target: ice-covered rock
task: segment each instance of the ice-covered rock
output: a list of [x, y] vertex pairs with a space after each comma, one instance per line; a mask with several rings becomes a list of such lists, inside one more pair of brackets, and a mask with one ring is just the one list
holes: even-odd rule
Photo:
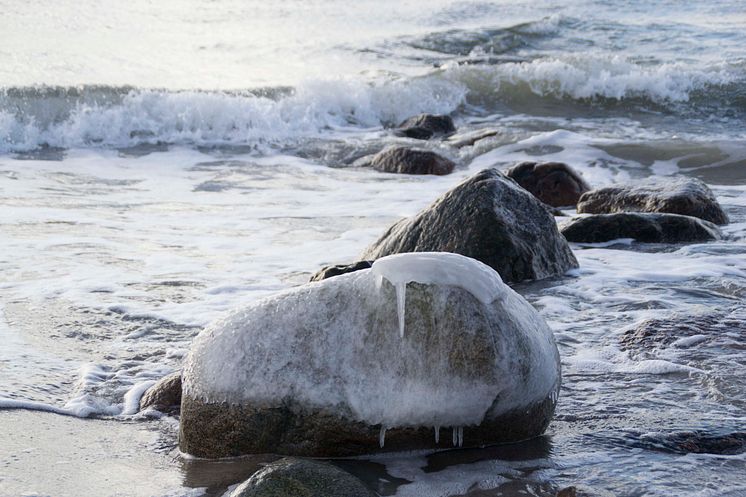
[[372, 260], [393, 254], [411, 252], [453, 252], [476, 259], [495, 269], [506, 282], [539, 279], [561, 274], [578, 265], [564, 237], [560, 235], [553, 217], [545, 205], [510, 179], [495, 169], [486, 169], [462, 182], [415, 216], [401, 220], [392, 226], [364, 252], [360, 259]]
[[556, 403], [560, 378], [558, 353], [551, 331], [531, 305], [501, 281], [498, 274], [480, 262], [455, 254], [401, 254], [377, 261], [373, 267], [295, 288], [256, 303], [209, 326], [195, 339], [184, 370], [180, 444], [182, 451], [202, 457], [222, 457], [250, 453], [272, 452], [295, 455], [340, 456], [394, 450], [476, 445], [521, 440], [543, 433]]
[[558, 162], [547, 162], [543, 163], [533, 162], [522, 162], [506, 171], [506, 175], [546, 204], [554, 207], [575, 206], [581, 195], [591, 189], [579, 173], [566, 164]]
[[673, 243], [716, 240], [720, 238], [720, 231], [717, 225], [695, 217], [665, 213], [617, 213], [593, 215], [573, 218], [560, 226], [561, 232], [566, 239], [572, 242], [593, 243], [604, 242], [622, 238], [631, 238], [643, 243]]
[[623, 184], [601, 188], [584, 193], [576, 206], [579, 213], [612, 213], [629, 211], [648, 212], [664, 212], [697, 217], [716, 224], [728, 224], [728, 218], [709, 187], [701, 181], [693, 178], [650, 178], [645, 181], [633, 184]]

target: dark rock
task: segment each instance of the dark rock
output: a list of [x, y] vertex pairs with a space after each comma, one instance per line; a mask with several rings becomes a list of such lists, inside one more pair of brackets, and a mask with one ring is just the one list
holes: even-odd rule
[[523, 162], [506, 171], [506, 175], [511, 178], [542, 201], [550, 206], [559, 207], [575, 205], [583, 193], [587, 192], [590, 188], [583, 178], [567, 164], [556, 162], [539, 163], [535, 162]]
[[649, 433], [642, 435], [636, 444], [646, 449], [679, 454], [686, 454], [690, 453], [703, 454], [734, 455], [746, 452], [746, 432], [721, 433], [715, 433], [700, 431], [681, 431], [670, 433]]
[[442, 175], [450, 174], [456, 166], [454, 162], [431, 151], [411, 148], [407, 147], [392, 147], [384, 150], [372, 158], [371, 165], [374, 169], [384, 172], [406, 174], [417, 174], [421, 175], [425, 174]]
[[359, 479], [330, 463], [319, 461], [294, 458], [284, 458], [267, 465], [231, 492], [230, 497], [376, 497], [375, 493], [366, 487]]
[[153, 408], [162, 412], [170, 412], [178, 410], [181, 403], [182, 390], [181, 389], [181, 371], [177, 371], [162, 378], [145, 392], [140, 401], [140, 409]]
[[563, 488], [564, 489], [559, 490], [556, 497], [614, 497], [614, 494], [604, 490], [600, 490], [583, 485], [576, 485]]
[[336, 276], [364, 269], [369, 269], [372, 265], [373, 261], [359, 261], [354, 263], [345, 265], [338, 265], [326, 266], [313, 275], [310, 280], [312, 282], [319, 281]]
[[621, 238], [632, 238], [639, 242], [648, 243], [672, 243], [716, 240], [720, 238], [720, 230], [715, 224], [694, 217], [675, 214], [659, 213], [618, 213], [614, 214], [604, 214], [573, 218], [559, 227], [561, 232], [568, 241], [586, 243], [599, 243]]
[[[290, 407], [268, 408], [251, 408], [238, 405], [210, 404], [200, 400], [185, 397], [181, 408], [180, 448], [183, 452], [205, 458], [231, 457], [247, 454], [274, 453], [316, 457], [346, 457], [385, 452], [453, 448], [451, 428], [442, 427], [439, 444], [434, 441], [433, 427], [407, 428], [388, 428], [385, 433], [385, 447], [379, 445], [380, 426], [372, 426], [350, 420], [325, 410], [295, 410]], [[544, 433], [554, 413], [554, 401], [548, 398], [543, 402], [505, 414], [476, 426], [463, 427], [464, 447], [478, 447], [491, 444], [519, 442]]]
[[386, 231], [383, 236], [364, 252], [362, 259], [376, 259], [388, 255], [407, 252], [452, 252], [476, 259], [490, 266], [498, 272], [505, 282], [539, 279], [562, 274], [578, 265], [565, 239], [560, 235], [553, 217], [540, 201], [495, 169], [488, 169], [480, 172], [455, 187], [414, 217], [401, 220]]
[[406, 120], [399, 125], [395, 131], [396, 135], [425, 140], [440, 135], [446, 135], [456, 131], [453, 121], [449, 115], [443, 115], [421, 114]]
[[700, 218], [716, 224], [727, 224], [728, 218], [709, 187], [699, 180], [691, 178], [667, 178], [654, 180], [650, 179], [644, 183], [620, 185], [593, 190], [582, 195], [577, 206], [577, 212], [582, 213], [610, 213], [630, 211], [647, 212], [664, 212], [691, 216]]

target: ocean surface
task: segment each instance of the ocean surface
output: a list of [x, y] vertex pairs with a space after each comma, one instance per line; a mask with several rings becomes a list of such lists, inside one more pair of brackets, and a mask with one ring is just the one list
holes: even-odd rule
[[[388, 455], [336, 463], [357, 474], [384, 496], [554, 496], [562, 486], [588, 487], [601, 496], [746, 497], [746, 7], [743, 1], [464, 1], [214, 0], [100, 2], [89, 0], [0, 0], [0, 496], [218, 496], [253, 472], [261, 460], [200, 461], [178, 454], [174, 418], [137, 414], [138, 396], [157, 379], [177, 369], [199, 329], [229, 310], [304, 281], [323, 264], [351, 262], [395, 220], [414, 214], [465, 178], [486, 167], [506, 168], [521, 160], [567, 161], [594, 187], [653, 176], [690, 176], [708, 182], [731, 218], [721, 241], [687, 245], [615, 244], [572, 245], [581, 267], [562, 277], [514, 286], [536, 307], [554, 330], [562, 358], [563, 386], [556, 416], [545, 437], [527, 443], [489, 449]], [[446, 177], [392, 175], [352, 166], [357, 159], [395, 143], [423, 145], [457, 161], [457, 171]], [[393, 136], [390, 127], [420, 112], [451, 114], [461, 136], [489, 128], [495, 135], [459, 148], [451, 141], [418, 142]], [[663, 343], [626, 347], [623, 340], [630, 328], [651, 317], [687, 324], [716, 320], [716, 333], [673, 331]]]

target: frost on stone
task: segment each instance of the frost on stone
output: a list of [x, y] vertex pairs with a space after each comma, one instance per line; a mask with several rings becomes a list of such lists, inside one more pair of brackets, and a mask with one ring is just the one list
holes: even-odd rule
[[378, 260], [373, 264], [371, 270], [378, 278], [378, 288], [384, 279], [394, 286], [396, 291], [398, 320], [400, 337], [404, 337], [404, 320], [406, 301], [406, 285], [411, 282], [459, 287], [467, 291], [484, 304], [488, 305], [505, 294], [506, 287], [498, 273], [488, 266], [476, 260], [454, 253], [425, 252], [392, 255]]
[[[380, 443], [385, 444], [385, 429], [399, 427], [434, 427], [437, 440], [440, 427], [455, 427], [455, 445], [464, 443], [459, 427], [475, 425], [514, 409], [525, 408], [550, 397], [559, 387], [559, 357], [552, 333], [537, 312], [525, 300], [505, 285], [491, 268], [472, 259], [450, 253], [401, 254], [380, 259], [371, 268], [292, 289], [256, 303], [208, 326], [195, 340], [185, 365], [184, 394], [211, 403], [273, 407], [291, 402], [302, 408], [318, 409], [381, 428]], [[406, 335], [399, 335], [406, 322]]]

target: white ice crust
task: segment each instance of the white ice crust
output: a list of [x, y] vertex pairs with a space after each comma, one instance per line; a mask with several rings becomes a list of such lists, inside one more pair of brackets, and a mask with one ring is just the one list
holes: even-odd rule
[[392, 255], [376, 260], [370, 269], [378, 278], [379, 288], [384, 278], [396, 288], [400, 337], [404, 335], [404, 325], [406, 290], [406, 284], [412, 282], [430, 284], [456, 286], [467, 291], [484, 304], [488, 305], [505, 294], [507, 288], [497, 272], [479, 261], [455, 253], [419, 252]]
[[[408, 426], [453, 427], [455, 445], [462, 441], [458, 427], [473, 425], [511, 410], [526, 407], [556, 394], [559, 384], [559, 357], [551, 330], [530, 304], [502, 282], [496, 272], [475, 260], [449, 253], [401, 254], [380, 259], [372, 268], [292, 289], [256, 303], [208, 326], [194, 341], [184, 369], [184, 393], [207, 402], [275, 406], [287, 399], [310, 408], [322, 408], [381, 428], [381, 445], [385, 442], [385, 428]], [[387, 284], [403, 289], [410, 280], [426, 284], [425, 294], [433, 306], [427, 324], [418, 321], [418, 306], [406, 312], [407, 333], [401, 338], [396, 327], [404, 321], [396, 318], [396, 295]], [[445, 323], [460, 323], [450, 330]], [[423, 292], [418, 290], [421, 305]]]

